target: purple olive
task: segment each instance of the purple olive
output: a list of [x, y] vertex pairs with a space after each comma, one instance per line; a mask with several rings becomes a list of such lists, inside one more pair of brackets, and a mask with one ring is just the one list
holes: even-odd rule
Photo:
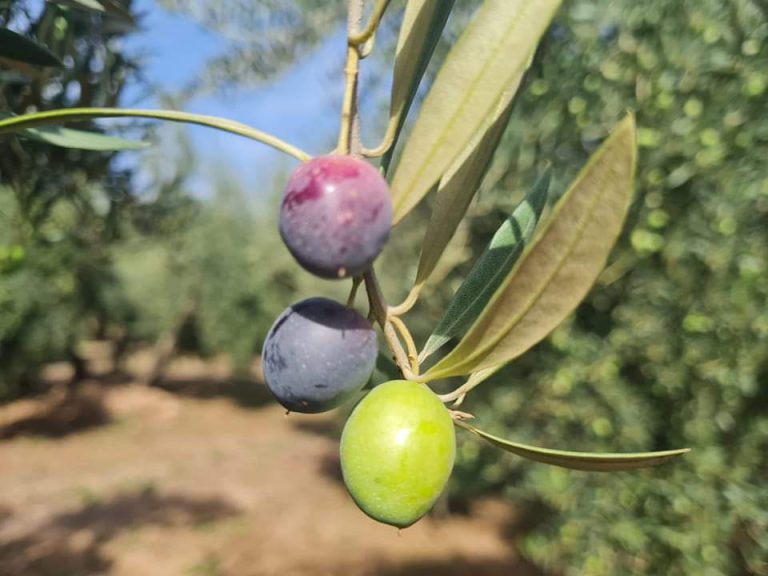
[[301, 165], [289, 178], [281, 202], [279, 218], [279, 231], [290, 252], [303, 267], [317, 276], [331, 279], [359, 276], [367, 270], [378, 255], [387, 241], [392, 223], [392, 201], [387, 183], [374, 167], [362, 160], [349, 156], [330, 155], [317, 157]]
[[295, 304], [284, 311], [277, 319], [267, 335], [262, 352], [263, 366], [266, 383], [277, 400], [290, 411], [309, 413], [323, 412], [339, 406], [357, 394], [368, 381], [373, 371], [378, 351], [376, 334], [369, 322], [355, 310], [324, 298], [311, 298]]

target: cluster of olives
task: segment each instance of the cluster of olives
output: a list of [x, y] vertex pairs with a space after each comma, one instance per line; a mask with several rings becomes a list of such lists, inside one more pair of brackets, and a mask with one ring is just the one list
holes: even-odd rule
[[[376, 520], [399, 527], [410, 526], [432, 507], [448, 480], [454, 461], [455, 436], [451, 417], [442, 402], [423, 384], [399, 380], [377, 386], [356, 406], [343, 430], [340, 453], [344, 481], [354, 500], [363, 511]], [[321, 278], [336, 279], [361, 276], [368, 270], [388, 239], [392, 221], [392, 203], [387, 183], [374, 167], [355, 157], [330, 155], [315, 158], [301, 165], [289, 178], [280, 206], [279, 231], [288, 249], [302, 267]], [[378, 353], [377, 336], [369, 321], [352, 308], [325, 298], [311, 298], [292, 305], [279, 316], [268, 333], [262, 355], [266, 383], [278, 401], [291, 412], [316, 413], [336, 408], [357, 395], [371, 378]]]

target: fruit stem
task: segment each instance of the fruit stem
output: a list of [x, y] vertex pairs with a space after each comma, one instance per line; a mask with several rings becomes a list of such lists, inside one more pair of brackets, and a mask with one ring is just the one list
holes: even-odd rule
[[403, 348], [393, 324], [387, 320], [383, 327], [383, 331], [386, 342], [394, 354], [394, 360], [404, 379], [411, 381], [417, 381], [418, 375], [411, 370], [408, 356]]
[[411, 369], [415, 375], [419, 375], [419, 368], [418, 351], [412, 336], [406, 325], [400, 318], [390, 315], [388, 319], [393, 325], [397, 331], [400, 337], [405, 342], [408, 355], [408, 358]]
[[357, 292], [359, 287], [363, 281], [362, 277], [354, 277], [352, 280], [352, 286], [346, 303], [347, 307], [353, 307], [355, 302]]
[[364, 29], [359, 32], [350, 32], [348, 36], [348, 45], [356, 48], [367, 42], [375, 33], [384, 13], [390, 2], [390, 0], [378, 0], [375, 5], [370, 19]]
[[388, 315], [387, 310], [387, 305], [373, 267], [372, 267], [364, 274], [365, 286], [371, 308], [371, 314], [368, 316], [372, 316], [381, 327], [387, 344], [393, 353], [395, 362], [404, 378], [413, 381], [418, 379], [418, 374], [411, 369], [411, 363], [407, 354], [401, 343], [394, 325]]
[[392, 116], [388, 122], [386, 131], [381, 143], [376, 148], [364, 148], [360, 151], [364, 157], [371, 158], [377, 158], [382, 156], [388, 152], [394, 142], [394, 140], [399, 124], [399, 118], [396, 116]]
[[447, 393], [438, 395], [441, 401], [445, 403], [456, 401], [455, 406], [459, 406], [463, 401], [463, 397], [483, 381], [483, 379], [473, 378], [473, 374], [465, 383], [454, 390]]
[[417, 284], [412, 288], [404, 301], [400, 304], [396, 306], [390, 306], [387, 313], [391, 316], [400, 316], [405, 314], [411, 310], [417, 301], [421, 291], [422, 284]]

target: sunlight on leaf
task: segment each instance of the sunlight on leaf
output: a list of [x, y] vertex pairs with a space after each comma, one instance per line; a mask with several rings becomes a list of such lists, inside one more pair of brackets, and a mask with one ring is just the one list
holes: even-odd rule
[[457, 421], [457, 425], [476, 435], [493, 445], [504, 450], [525, 458], [542, 463], [576, 470], [609, 472], [636, 469], [659, 465], [690, 452], [688, 448], [655, 452], [633, 453], [602, 453], [574, 452], [541, 448], [524, 444], [511, 442], [490, 434], [461, 421]]
[[586, 295], [600, 273], [621, 230], [630, 205], [634, 180], [636, 153], [634, 116], [629, 115], [592, 156], [571, 187], [560, 200], [552, 215], [528, 251], [509, 274], [484, 311], [455, 348], [422, 377], [426, 381], [473, 372], [512, 360], [543, 339], [573, 311]]
[[527, 66], [531, 56], [560, 4], [560, 0], [486, 0], [449, 54], [423, 104], [393, 177], [391, 185], [394, 197], [394, 223], [399, 222], [428, 192], [456, 160], [493, 111], [503, 93], [513, 86]]

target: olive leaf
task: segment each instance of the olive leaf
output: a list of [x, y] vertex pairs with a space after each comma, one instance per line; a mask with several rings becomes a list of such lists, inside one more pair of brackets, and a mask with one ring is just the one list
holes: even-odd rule
[[9, 29], [0, 28], [0, 58], [12, 60], [35, 66], [54, 67], [63, 67], [63, 62], [47, 48], [33, 40], [28, 38]]
[[124, 139], [93, 132], [69, 129], [60, 127], [49, 127], [45, 128], [31, 128], [22, 131], [20, 135], [56, 146], [65, 148], [96, 151], [138, 150], [150, 145], [146, 142]]
[[502, 94], [512, 86], [526, 68], [538, 43], [562, 0], [485, 0], [473, 19], [450, 52], [425, 100], [403, 151], [402, 157], [392, 178], [391, 185], [394, 197], [394, 223], [399, 222], [418, 203], [446, 172], [464, 150], [467, 142], [475, 135], [492, 113]]
[[97, 12], [116, 17], [127, 22], [133, 23], [133, 17], [127, 8], [117, 0], [49, 0], [47, 1], [65, 7]]
[[106, 108], [67, 108], [8, 117], [0, 119], [0, 134], [21, 131], [42, 126], [60, 125], [65, 123], [102, 118], [121, 118], [125, 117], [142, 118], [201, 125], [246, 137], [263, 143], [303, 161], [309, 160], [310, 156], [301, 150], [271, 135], [237, 122], [217, 117], [170, 110], [153, 110]]
[[393, 131], [389, 149], [382, 159], [381, 164], [385, 174], [389, 167], [395, 147], [407, 115], [416, 93], [454, 4], [454, 0], [409, 0], [406, 6], [397, 43], [390, 103], [390, 117], [388, 131]]
[[534, 461], [566, 468], [578, 470], [610, 472], [635, 469], [659, 465], [689, 452], [689, 448], [653, 452], [631, 453], [600, 453], [576, 452], [548, 449], [512, 442], [492, 435], [462, 421], [456, 421], [457, 425], [478, 436], [491, 444], [504, 450]]
[[[18, 136], [50, 144], [56, 146], [66, 148], [96, 151], [107, 151], [134, 150], [148, 147], [149, 143], [133, 140], [124, 139], [110, 136], [95, 132], [76, 130], [59, 127], [42, 127], [38, 128], [28, 128], [20, 129]], [[7, 114], [0, 113], [0, 125], [4, 119], [15, 117]]]
[[419, 263], [413, 289], [418, 293], [435, 269], [448, 244], [456, 231], [479, 187], [489, 167], [511, 115], [513, 98], [517, 85], [513, 89], [508, 91], [502, 97], [486, 129], [474, 135], [461, 156], [440, 180], [434, 206], [422, 244]]
[[501, 285], [483, 312], [454, 349], [423, 375], [425, 381], [473, 372], [509, 361], [523, 353], [544, 338], [571, 313], [586, 295], [602, 269], [623, 225], [631, 200], [635, 170], [636, 150], [634, 117], [630, 114], [592, 156], [575, 181], [561, 199], [541, 232]]
[[107, 14], [117, 17], [125, 21], [133, 23], [133, 17], [129, 10], [118, 0], [99, 0], [105, 9]]
[[89, 10], [102, 13], [106, 11], [105, 7], [97, 0], [47, 0], [47, 1], [61, 6], [80, 9]]
[[546, 203], [552, 172], [548, 168], [539, 178], [529, 193], [514, 211], [502, 224], [494, 235], [486, 249], [457, 291], [441, 319], [427, 341], [419, 359], [423, 361], [450, 340], [462, 336], [478, 317], [515, 264], [533, 235]]

